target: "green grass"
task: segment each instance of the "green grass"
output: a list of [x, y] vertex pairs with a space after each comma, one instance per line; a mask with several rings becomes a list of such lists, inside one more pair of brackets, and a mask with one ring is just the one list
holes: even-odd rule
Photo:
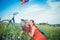
[[59, 30], [60, 32], [60, 27], [54, 27], [46, 25], [37, 25], [39, 29], [42, 29], [45, 33], [45, 37], [46, 35], [47, 40], [59, 40], [60, 38], [60, 34]]
[[[56, 27], [45, 25], [37, 25], [38, 28], [41, 29], [45, 32], [45, 36], [47, 39], [48, 40], [60, 40], [60, 27]], [[0, 36], [6, 35], [11, 32], [14, 32], [12, 34], [16, 36], [19, 36], [19, 38], [22, 30], [21, 28], [16, 29], [18, 28], [15, 28], [15, 26], [11, 24], [7, 27], [5, 26], [8, 24], [4, 22], [0, 22]], [[30, 38], [27, 34], [23, 33], [21, 37], [22, 39], [20, 40], [29, 40]], [[20, 24], [15, 24], [16, 26], [20, 26]], [[6, 27], [6, 28], [5, 28], [5, 27]]]

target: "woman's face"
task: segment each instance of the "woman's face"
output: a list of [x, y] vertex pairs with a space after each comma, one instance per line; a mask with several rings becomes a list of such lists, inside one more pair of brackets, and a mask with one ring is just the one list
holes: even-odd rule
[[29, 25], [33, 25], [33, 23], [30, 19], [29, 24]]

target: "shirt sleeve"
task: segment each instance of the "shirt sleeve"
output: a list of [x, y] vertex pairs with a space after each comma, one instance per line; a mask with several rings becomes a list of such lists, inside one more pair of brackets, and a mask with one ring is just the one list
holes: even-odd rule
[[29, 27], [27, 27], [23, 26], [22, 29], [24, 32], [29, 32]]

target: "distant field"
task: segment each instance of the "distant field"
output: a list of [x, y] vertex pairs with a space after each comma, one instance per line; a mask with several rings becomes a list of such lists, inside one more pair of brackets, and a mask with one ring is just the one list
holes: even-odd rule
[[39, 29], [42, 29], [45, 33], [45, 37], [46, 35], [47, 40], [60, 40], [60, 27], [54, 27], [46, 25], [37, 25]]
[[[42, 29], [45, 32], [45, 36], [46, 36], [47, 40], [60, 40], [60, 27], [53, 27], [53, 26], [48, 26], [48, 25], [37, 25], [37, 26], [39, 29]], [[4, 23], [4, 22], [0, 22], [0, 37], [4, 35], [7, 35], [8, 33], [13, 32], [12, 35], [19, 36], [20, 37], [21, 32], [22, 31], [21, 28], [17, 26], [20, 26], [20, 24], [15, 24], [16, 25], [16, 27], [13, 25], [11, 24], [8, 27], [6, 27], [7, 23]], [[29, 36], [24, 33], [22, 34], [22, 36], [21, 36], [21, 40], [29, 40], [31, 38]], [[17, 28], [16, 28], [17, 27]], [[25, 35], [24, 34], [25, 34]], [[4, 39], [3, 40], [4, 40]]]

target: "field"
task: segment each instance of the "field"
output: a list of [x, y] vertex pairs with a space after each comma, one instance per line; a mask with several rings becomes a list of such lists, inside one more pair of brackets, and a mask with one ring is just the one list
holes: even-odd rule
[[[21, 40], [33, 40], [28, 36], [27, 33], [23, 33], [22, 35], [21, 32], [22, 30], [21, 30], [21, 27], [20, 24], [15, 24], [15, 25], [9, 24], [8, 28], [7, 25], [8, 23], [5, 23], [5, 22], [0, 22], [0, 40], [4, 40], [9, 37], [16, 40], [22, 39]], [[44, 31], [46, 39], [47, 38], [47, 40], [60, 40], [60, 27], [53, 27], [53, 26], [49, 26], [49, 25], [37, 25], [38, 28], [39, 28], [40, 30]], [[10, 36], [7, 35], [10, 34]], [[16, 26], [15, 26], [16, 25]]]
[[54, 27], [46, 25], [38, 25], [38, 28], [43, 30], [45, 33], [45, 37], [46, 35], [47, 40], [60, 40], [60, 34], [59, 30], [60, 32], [60, 27]]

